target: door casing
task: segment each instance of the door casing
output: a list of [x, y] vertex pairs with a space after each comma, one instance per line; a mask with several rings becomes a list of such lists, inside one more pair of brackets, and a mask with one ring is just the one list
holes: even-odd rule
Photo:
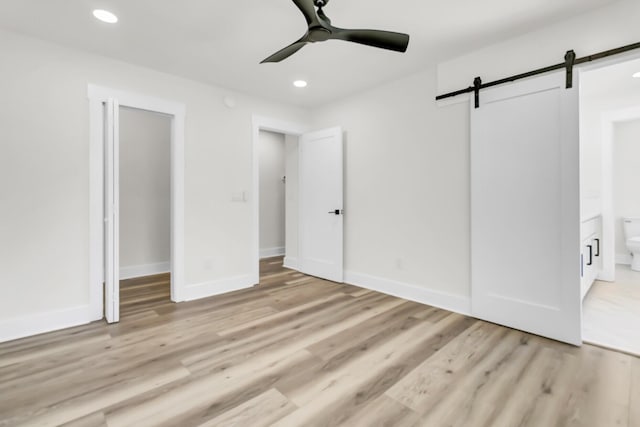
[[107, 323], [115, 323], [119, 321], [119, 281], [120, 277], [119, 248], [119, 184], [120, 180], [119, 169], [119, 111], [120, 107], [118, 101], [111, 98], [104, 104], [104, 115], [105, 119], [104, 132], [105, 171], [104, 176], [104, 190], [105, 194], [104, 205], [104, 219], [105, 223], [104, 242], [104, 282], [105, 306], [104, 313]]
[[89, 273], [90, 281], [90, 299], [91, 321], [103, 319], [104, 307], [103, 282], [104, 274], [104, 240], [103, 236], [104, 216], [104, 187], [105, 181], [104, 160], [104, 105], [110, 99], [117, 100], [120, 106], [161, 113], [171, 116], [171, 231], [171, 300], [175, 302], [184, 301], [184, 144], [185, 138], [184, 133], [186, 109], [184, 104], [122, 90], [89, 84], [88, 91], [90, 114], [90, 201], [89, 211], [90, 219]]
[[252, 281], [255, 285], [259, 283], [259, 264], [260, 260], [259, 249], [259, 221], [260, 213], [259, 208], [260, 204], [259, 183], [259, 155], [260, 131], [268, 131], [297, 137], [303, 134], [306, 130], [306, 126], [299, 123], [291, 122], [255, 115], [252, 118], [252, 129], [253, 133], [252, 142], [252, 179], [251, 190], [252, 214], [252, 238], [251, 249]]

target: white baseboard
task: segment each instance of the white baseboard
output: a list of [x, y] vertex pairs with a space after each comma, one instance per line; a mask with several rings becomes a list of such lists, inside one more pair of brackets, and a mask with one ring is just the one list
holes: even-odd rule
[[121, 280], [138, 277], [142, 277], [157, 274], [165, 273], [170, 272], [170, 261], [155, 263], [124, 267], [120, 267], [120, 278]]
[[190, 301], [217, 295], [252, 287], [257, 284], [251, 275], [244, 275], [246, 276], [241, 276], [207, 282], [197, 284], [187, 285], [184, 292], [185, 297], [183, 301]]
[[87, 324], [92, 322], [90, 306], [86, 305], [57, 311], [42, 313], [16, 318], [4, 320], [0, 320], [0, 342], [4, 342], [67, 328]]
[[632, 256], [629, 254], [616, 254], [616, 256], [615, 260], [616, 264], [629, 265], [633, 264], [632, 263]]
[[272, 257], [285, 255], [285, 247], [272, 247], [274, 248], [270, 248], [260, 249], [260, 259]]
[[431, 290], [415, 285], [359, 273], [346, 271], [344, 277], [346, 283], [409, 300], [469, 316], [471, 315], [471, 302], [470, 298], [438, 291]]
[[286, 255], [283, 261], [283, 267], [295, 270], [299, 269], [298, 268], [298, 259], [294, 257], [286, 257]]

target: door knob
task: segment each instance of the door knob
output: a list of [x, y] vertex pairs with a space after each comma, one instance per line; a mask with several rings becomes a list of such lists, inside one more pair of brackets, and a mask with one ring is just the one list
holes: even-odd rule
[[327, 213], [337, 215], [343, 214], [343, 210], [337, 209], [334, 210]]

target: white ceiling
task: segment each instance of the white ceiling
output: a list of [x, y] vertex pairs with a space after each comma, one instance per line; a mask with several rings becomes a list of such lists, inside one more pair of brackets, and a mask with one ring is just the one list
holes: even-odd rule
[[[291, 0], [1, 0], [0, 5], [0, 27], [207, 83], [291, 104], [310, 107], [319, 105], [419, 71], [439, 60], [451, 58], [479, 47], [521, 34], [551, 23], [618, 0], [338, 0], [331, 0], [324, 10], [335, 26], [346, 28], [373, 28], [409, 33], [411, 38], [407, 53], [403, 54], [340, 41], [330, 41], [309, 45], [293, 56], [278, 64], [258, 64], [261, 60], [302, 36], [307, 28], [304, 19]], [[91, 13], [97, 7], [117, 13], [121, 21], [115, 26], [96, 21]], [[299, 78], [308, 80], [309, 86], [302, 90], [292, 87], [292, 81]]]

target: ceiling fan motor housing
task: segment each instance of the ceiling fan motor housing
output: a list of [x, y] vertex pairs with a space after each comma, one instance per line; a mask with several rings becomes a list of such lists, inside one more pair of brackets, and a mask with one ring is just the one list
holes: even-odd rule
[[331, 32], [328, 30], [324, 28], [320, 27], [313, 27], [315, 28], [309, 30], [308, 34], [308, 38], [310, 42], [319, 42], [328, 40], [331, 36]]

